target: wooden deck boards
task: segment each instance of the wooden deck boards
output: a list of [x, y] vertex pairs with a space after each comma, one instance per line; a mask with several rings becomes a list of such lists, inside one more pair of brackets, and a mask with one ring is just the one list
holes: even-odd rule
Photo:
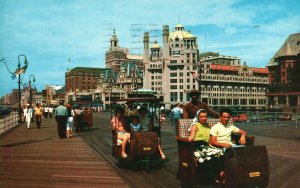
[[[168, 124], [162, 128], [162, 147], [168, 159], [167, 161], [158, 160], [154, 161], [152, 171], [149, 173], [145, 172], [143, 163], [137, 163], [128, 168], [119, 168], [117, 161], [111, 154], [111, 128], [109, 123], [110, 113], [98, 113], [94, 115], [94, 123], [92, 128], [71, 139], [59, 140], [56, 131], [56, 125], [53, 119], [52, 120], [46, 119], [43, 123], [43, 129], [39, 129], [33, 128], [28, 130], [24, 127], [19, 127], [0, 139], [0, 187], [134, 187], [143, 187], [147, 188], [158, 187], [181, 187], [181, 182], [176, 179], [178, 156], [174, 128]], [[250, 134], [255, 136], [255, 141], [256, 145], [266, 145], [269, 155], [270, 175], [269, 188], [280, 187], [296, 188], [300, 183], [300, 129], [293, 126], [280, 125], [275, 127], [274, 125], [249, 125], [238, 125]]]
[[36, 129], [34, 122], [31, 129], [26, 129], [24, 125], [18, 127], [14, 130], [0, 139], [0, 187], [129, 187], [114, 171], [101, 156], [97, 153], [79, 136], [67, 139], [58, 139], [56, 128], [56, 124], [54, 119], [44, 119], [41, 129]]
[[[180, 187], [181, 183], [176, 178], [178, 159], [177, 146], [174, 129], [170, 124], [162, 128], [162, 147], [169, 160], [165, 162], [159, 161], [154, 162], [154, 169], [149, 174], [144, 171], [142, 167], [135, 169], [122, 169], [117, 166], [117, 162], [111, 155], [111, 133], [109, 121], [110, 114], [101, 113], [98, 117], [94, 115], [94, 126], [92, 130], [85, 132], [81, 135], [83, 139], [99, 152], [112, 166], [124, 180], [126, 180], [130, 187], [140, 187], [142, 181], [144, 187]], [[254, 124], [241, 126], [244, 130], [245, 128], [249, 134], [255, 136], [255, 141], [256, 145], [266, 145], [269, 155], [270, 175], [269, 188], [280, 187], [297, 188], [300, 182], [300, 142], [299, 138], [300, 134], [300, 129], [296, 128], [293, 126], [286, 126], [262, 125], [258, 126]]]

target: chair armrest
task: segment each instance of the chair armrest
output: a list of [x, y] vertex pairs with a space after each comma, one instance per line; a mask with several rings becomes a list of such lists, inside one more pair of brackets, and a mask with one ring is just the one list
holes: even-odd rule
[[[250, 135], [246, 135], [246, 146], [254, 146], [255, 144], [255, 137]], [[241, 135], [239, 133], [235, 133], [233, 134], [232, 135], [232, 139], [236, 144], [240, 144], [238, 143]]]

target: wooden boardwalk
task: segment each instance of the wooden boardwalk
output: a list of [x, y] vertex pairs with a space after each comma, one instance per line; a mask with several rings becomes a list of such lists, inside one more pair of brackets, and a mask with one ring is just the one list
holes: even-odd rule
[[58, 139], [55, 120], [54, 119], [43, 119], [42, 125], [41, 129], [37, 129], [34, 122], [31, 125], [31, 129], [27, 129], [25, 125], [18, 126], [12, 131], [7, 134], [0, 139], [0, 188], [11, 187], [72, 187], [130, 187], [122, 180], [108, 163], [79, 136], [67, 139]]
[[[56, 125], [53, 119], [45, 119], [43, 123], [42, 129], [33, 128], [28, 130], [24, 126], [18, 127], [10, 133], [0, 139], [0, 187], [121, 187], [144, 188], [163, 187], [167, 188], [172, 187], [181, 187], [181, 182], [176, 180], [176, 176], [178, 161], [177, 144], [175, 138], [174, 128], [168, 124], [162, 128], [162, 147], [168, 159], [167, 161], [158, 160], [153, 163], [152, 171], [148, 173], [144, 170], [144, 166], [141, 162], [133, 165], [129, 168], [119, 168], [116, 159], [111, 156], [111, 149], [112, 142], [111, 138], [110, 113], [94, 113], [94, 123], [92, 128], [71, 139], [67, 139], [59, 140], [56, 131]], [[270, 180], [268, 188], [295, 188], [299, 187], [300, 181], [300, 129], [294, 126], [284, 125], [278, 126], [268, 125], [258, 126], [254, 124], [248, 124], [244, 125], [238, 125], [250, 134], [255, 136], [256, 145], [266, 145], [269, 154], [270, 176]]]
[[[128, 183], [130, 187], [150, 187], [181, 187], [181, 183], [176, 178], [178, 161], [177, 144], [176, 142], [174, 128], [168, 124], [162, 128], [162, 147], [168, 159], [167, 161], [163, 161], [159, 160], [154, 163], [153, 170], [149, 173], [145, 172], [142, 164], [129, 168], [119, 168], [115, 159], [111, 155], [111, 130], [109, 122], [110, 114], [108, 113], [101, 113], [94, 116], [94, 126], [92, 130], [84, 132], [81, 137], [88, 143], [101, 155], [107, 160], [121, 177]], [[268, 126], [256, 126], [256, 124], [240, 126], [247, 131], [249, 135], [255, 135], [256, 145], [266, 145], [269, 155], [270, 175], [270, 179], [268, 188], [276, 188], [280, 187], [295, 188], [299, 187], [300, 181], [300, 129], [293, 126], [279, 126], [275, 127], [271, 124]]]

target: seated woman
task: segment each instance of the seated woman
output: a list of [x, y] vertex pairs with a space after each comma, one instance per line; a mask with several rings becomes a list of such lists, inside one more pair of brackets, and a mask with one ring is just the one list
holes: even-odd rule
[[[210, 128], [207, 122], [208, 118], [207, 115], [207, 111], [203, 109], [201, 109], [197, 111], [196, 116], [193, 120], [195, 122], [191, 125], [190, 130], [190, 134], [188, 138], [188, 141], [193, 141], [194, 143], [194, 151], [204, 149], [201, 147], [205, 146], [209, 146], [210, 140]], [[211, 183], [213, 181], [217, 181], [218, 179], [218, 174], [219, 176], [218, 170], [213, 166], [215, 166], [217, 161], [212, 159], [212, 163], [202, 163], [202, 165], [198, 167], [199, 171], [199, 174], [201, 174], [203, 183], [205, 180], [207, 183]], [[214, 157], [213, 155], [210, 157]]]
[[127, 132], [124, 127], [126, 123], [126, 122], [123, 116], [124, 116], [124, 109], [122, 108], [118, 108], [116, 112], [116, 117], [112, 117], [111, 123], [112, 129], [117, 131], [117, 139], [118, 139], [122, 140], [121, 151], [122, 149], [121, 156], [122, 158], [126, 158], [127, 156], [126, 152], [125, 151], [127, 142], [129, 141], [130, 137], [130, 133]]
[[208, 146], [209, 141], [210, 137], [210, 129], [207, 123], [207, 113], [205, 110], [201, 109], [199, 110], [198, 110], [196, 114], [195, 121], [191, 126], [190, 131], [190, 135], [188, 138], [189, 141], [194, 141], [195, 145], [195, 150], [200, 149], [200, 147], [204, 145], [207, 146]]
[[[139, 112], [140, 131], [144, 132], [149, 131], [151, 131], [153, 129], [153, 125], [154, 119], [150, 117], [147, 116], [148, 112], [148, 109], [144, 107], [141, 107], [138, 112]], [[165, 160], [166, 158], [166, 157], [162, 150], [160, 140], [158, 140], [158, 149], [160, 153], [162, 159]]]

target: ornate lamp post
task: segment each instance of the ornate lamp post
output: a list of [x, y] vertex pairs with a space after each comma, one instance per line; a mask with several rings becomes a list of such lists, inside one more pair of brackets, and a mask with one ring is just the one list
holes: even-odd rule
[[29, 103], [32, 107], [32, 91], [31, 78], [33, 78], [33, 84], [35, 84], [35, 80], [36, 82], [35, 77], [32, 73], [29, 77], [29, 86], [30, 92]]
[[[22, 122], [21, 109], [21, 91], [20, 87], [21, 81], [21, 74], [25, 72], [27, 68], [28, 64], [26, 56], [24, 54], [20, 54], [18, 57], [18, 67], [16, 71], [15, 72], [16, 75], [18, 75], [18, 89], [19, 105], [19, 111], [18, 109], [19, 116], [19, 120], [20, 124]], [[20, 58], [22, 55], [24, 58], [24, 65], [21, 69]]]
[[[21, 87], [20, 89], [21, 81], [21, 74], [26, 72], [26, 70], [28, 66], [28, 64], [26, 56], [24, 54], [20, 54], [18, 57], [18, 61], [17, 70], [16, 68], [15, 72], [11, 72], [8, 67], [6, 63], [4, 58], [0, 60], [3, 61], [6, 66], [7, 69], [11, 75], [11, 78], [14, 79], [15, 79], [17, 75], [18, 78], [18, 101], [19, 105], [18, 109], [19, 119], [19, 123], [23, 122], [22, 121], [21, 110]], [[24, 57], [24, 66], [22, 67], [21, 68], [20, 59], [21, 56]]]

